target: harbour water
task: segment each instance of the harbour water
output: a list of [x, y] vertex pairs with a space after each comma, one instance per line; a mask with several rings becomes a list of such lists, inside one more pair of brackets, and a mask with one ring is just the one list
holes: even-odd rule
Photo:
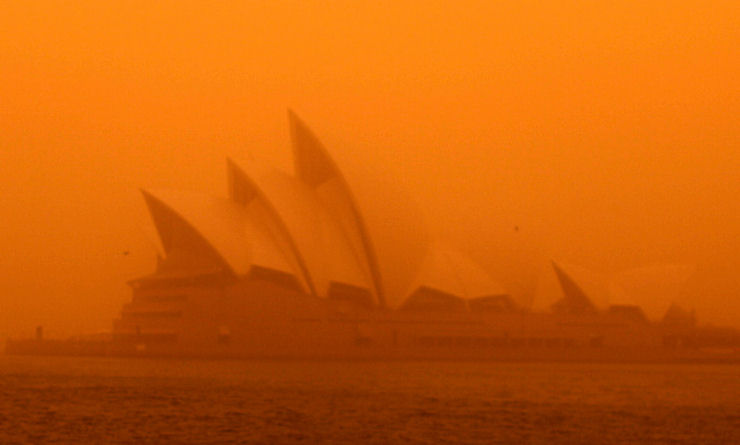
[[242, 361], [0, 356], [0, 443], [184, 443], [205, 444], [228, 443], [548, 443], [651, 443], [740, 443], [740, 365], [678, 364], [669, 365], [437, 362]]

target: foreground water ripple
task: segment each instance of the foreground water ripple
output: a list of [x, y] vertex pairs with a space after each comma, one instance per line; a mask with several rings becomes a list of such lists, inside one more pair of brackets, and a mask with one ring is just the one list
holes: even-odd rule
[[0, 357], [0, 362], [0, 443], [181, 443], [204, 444], [231, 443], [529, 443], [533, 444], [586, 443], [740, 443], [740, 365], [646, 365], [407, 362], [354, 363], [338, 362], [214, 361]]

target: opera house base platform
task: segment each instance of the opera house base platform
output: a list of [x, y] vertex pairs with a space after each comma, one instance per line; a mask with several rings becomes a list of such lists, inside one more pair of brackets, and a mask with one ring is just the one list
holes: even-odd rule
[[254, 279], [235, 282], [222, 274], [204, 274], [187, 277], [154, 276], [131, 282], [135, 292], [132, 301], [124, 307], [109, 338], [58, 341], [41, 339], [8, 341], [7, 354], [35, 355], [296, 359], [541, 361], [564, 362], [691, 362], [740, 363], [740, 335], [737, 331], [702, 328], [689, 325], [672, 325], [626, 318], [623, 313], [566, 314], [536, 313], [515, 308], [485, 307], [477, 312], [435, 308], [412, 308], [389, 311], [368, 307], [362, 300], [317, 298], [266, 280]]

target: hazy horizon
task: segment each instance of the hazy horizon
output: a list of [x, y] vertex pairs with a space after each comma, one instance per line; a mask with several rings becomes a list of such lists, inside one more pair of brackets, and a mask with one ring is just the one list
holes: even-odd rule
[[0, 21], [0, 186], [3, 192], [0, 204], [0, 338], [30, 335], [38, 324], [54, 337], [106, 330], [130, 296], [126, 281], [153, 271], [155, 252], [142, 229], [149, 222], [139, 188], [184, 189], [226, 195], [226, 156], [263, 158], [288, 170], [291, 165], [286, 108], [297, 110], [331, 152], [358, 153], [392, 172], [421, 209], [433, 232], [456, 243], [517, 296], [532, 295], [543, 268], [552, 257], [607, 274], [656, 263], [693, 264], [698, 270], [686, 288], [701, 322], [740, 326], [740, 181], [736, 171], [740, 163], [740, 70], [737, 2], [628, 2], [611, 5], [547, 1], [497, 5], [489, 2], [427, 3], [420, 9], [407, 2], [346, 3], [327, 8], [296, 2], [243, 3], [237, 6], [136, 2], [117, 5], [88, 2], [80, 6], [50, 2], [8, 4]]

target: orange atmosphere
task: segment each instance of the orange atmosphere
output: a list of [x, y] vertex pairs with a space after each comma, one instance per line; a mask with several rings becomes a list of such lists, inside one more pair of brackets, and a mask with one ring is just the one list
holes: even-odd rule
[[29, 336], [41, 324], [52, 338], [110, 330], [112, 320], [131, 295], [126, 282], [151, 272], [155, 261], [147, 212], [139, 189], [183, 189], [225, 195], [225, 157], [260, 158], [289, 170], [291, 158], [286, 109], [296, 110], [330, 150], [373, 160], [378, 171], [389, 169], [420, 208], [432, 231], [456, 244], [492, 274], [520, 301], [533, 301], [542, 271], [553, 258], [606, 274], [654, 264], [687, 264], [697, 268], [682, 297], [702, 323], [740, 326], [740, 25], [739, 1], [650, 1], [582, 2], [548, 1], [223, 2], [6, 2], [0, 21], [0, 338]]

